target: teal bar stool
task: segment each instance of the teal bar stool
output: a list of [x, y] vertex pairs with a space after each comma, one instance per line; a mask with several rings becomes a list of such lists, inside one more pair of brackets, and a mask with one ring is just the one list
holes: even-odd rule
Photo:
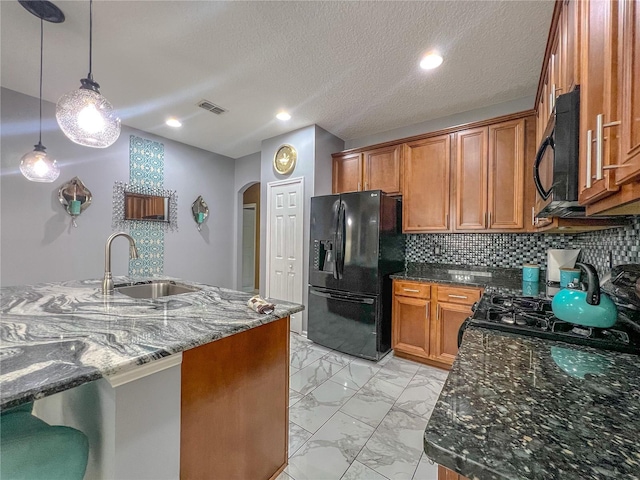
[[28, 403], [3, 412], [0, 416], [0, 479], [8, 480], [82, 480], [87, 466], [89, 447], [87, 437], [79, 431], [66, 426], [52, 426], [32, 415], [33, 403]]

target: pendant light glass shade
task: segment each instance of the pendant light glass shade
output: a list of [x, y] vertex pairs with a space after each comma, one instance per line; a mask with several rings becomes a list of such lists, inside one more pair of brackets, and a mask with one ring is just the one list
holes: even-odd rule
[[55, 160], [51, 159], [47, 154], [44, 147], [38, 143], [33, 151], [26, 153], [21, 159], [20, 166], [20, 170], [24, 177], [31, 181], [36, 182], [50, 183], [56, 180], [60, 174], [60, 170]]
[[66, 136], [75, 143], [85, 146], [97, 148], [105, 148], [113, 144], [120, 137], [121, 123], [111, 104], [99, 92], [99, 85], [89, 79], [82, 79], [80, 88], [64, 95], [59, 100], [56, 107], [56, 119], [61, 129]]
[[56, 119], [63, 133], [73, 142], [84, 146], [96, 148], [106, 148], [113, 144], [119, 137], [122, 123], [111, 105], [101, 94], [99, 90], [99, 84], [93, 80], [92, 71], [92, 9], [93, 1], [90, 0], [89, 68], [87, 78], [82, 79], [80, 88], [64, 95], [58, 100], [56, 108]]
[[43, 32], [44, 18], [51, 22], [60, 23], [64, 20], [64, 15], [56, 6], [47, 1], [40, 2], [21, 2], [22, 5], [33, 14], [40, 18], [40, 68], [39, 91], [39, 140], [33, 151], [29, 152], [22, 156], [20, 163], [20, 170], [23, 176], [28, 180], [34, 182], [50, 183], [56, 180], [60, 174], [60, 170], [55, 160], [49, 157], [46, 152], [46, 148], [42, 144], [42, 96], [43, 74], [43, 51], [44, 47]]

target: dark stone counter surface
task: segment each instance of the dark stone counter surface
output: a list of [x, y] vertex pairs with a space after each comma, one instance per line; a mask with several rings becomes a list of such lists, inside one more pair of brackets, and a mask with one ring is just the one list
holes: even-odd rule
[[[278, 301], [276, 309], [271, 315], [261, 315], [248, 308], [246, 304], [251, 294], [189, 282], [183, 283], [199, 287], [201, 291], [153, 299], [134, 299], [117, 292], [106, 298], [101, 294], [101, 280], [87, 280], [0, 288], [0, 407], [4, 409], [58, 392], [116, 373], [265, 324], [303, 310], [303, 306]], [[125, 277], [115, 279], [116, 283], [128, 282]]]
[[485, 288], [485, 293], [493, 293], [505, 295], [521, 295], [532, 296], [545, 295], [545, 272], [541, 270], [539, 284], [522, 284], [522, 269], [506, 268], [497, 268], [474, 266], [439, 264], [415, 263], [409, 263], [405, 271], [390, 276], [394, 279], [429, 282], [462, 286], [471, 286]]
[[435, 461], [471, 479], [491, 480], [498, 479], [582, 480], [589, 479], [640, 479], [640, 357], [478, 328], [469, 328], [425, 431], [424, 446], [426, 454]]

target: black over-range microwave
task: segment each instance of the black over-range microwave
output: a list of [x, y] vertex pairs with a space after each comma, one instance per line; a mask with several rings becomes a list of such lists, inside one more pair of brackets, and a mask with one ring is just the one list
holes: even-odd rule
[[580, 96], [579, 87], [571, 92], [558, 96], [555, 105], [555, 109], [545, 130], [542, 142], [537, 153], [533, 171], [535, 185], [539, 195], [536, 202], [535, 211], [537, 217], [585, 217], [585, 207], [578, 205], [579, 183], [579, 138]]

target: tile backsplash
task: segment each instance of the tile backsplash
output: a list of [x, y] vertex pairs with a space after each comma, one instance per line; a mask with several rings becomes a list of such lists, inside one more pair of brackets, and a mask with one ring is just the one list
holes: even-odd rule
[[635, 217], [630, 224], [621, 228], [571, 235], [561, 234], [407, 234], [406, 251], [406, 263], [420, 262], [516, 268], [525, 263], [536, 263], [546, 267], [547, 248], [581, 248], [581, 261], [594, 264], [601, 274], [610, 269], [610, 255], [612, 265], [627, 263], [640, 263], [640, 217]]

